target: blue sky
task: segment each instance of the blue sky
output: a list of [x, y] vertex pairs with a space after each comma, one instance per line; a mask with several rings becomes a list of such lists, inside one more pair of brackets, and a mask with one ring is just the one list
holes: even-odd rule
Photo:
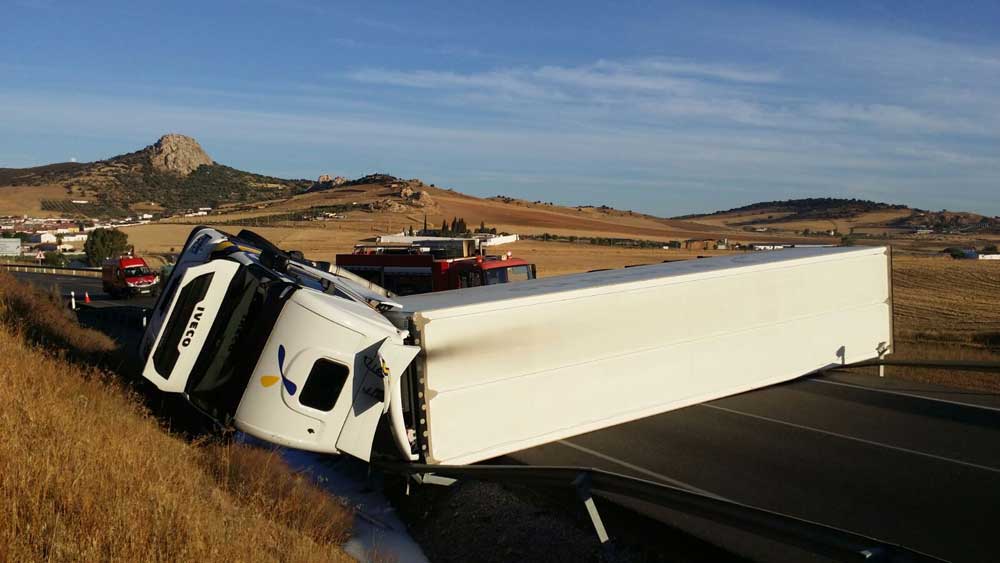
[[76, 158], [84, 162], [135, 150], [169, 131], [195, 136], [217, 162], [278, 176], [311, 178], [326, 173], [355, 177], [378, 170], [482, 195], [502, 194], [561, 203], [605, 204], [664, 215], [716, 210], [762, 200], [817, 196], [860, 197], [930, 208], [1000, 213], [1000, 6], [993, 2], [868, 1], [548, 2], [470, 2], [340, 3], [305, 0], [246, 2], [65, 2], [54, 0], [0, 0], [0, 167], [21, 167]]

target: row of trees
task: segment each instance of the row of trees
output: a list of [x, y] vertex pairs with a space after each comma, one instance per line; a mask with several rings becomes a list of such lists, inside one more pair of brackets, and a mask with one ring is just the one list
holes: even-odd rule
[[663, 241], [623, 238], [597, 237], [580, 237], [573, 235], [562, 235], [547, 233], [547, 232], [540, 235], [526, 234], [520, 238], [547, 241], [577, 243], [588, 243], [592, 245], [629, 247], [634, 248], [660, 248], [664, 247], [675, 248], [680, 248], [682, 245], [681, 241], [674, 240]]
[[[453, 217], [450, 223], [445, 219], [443, 220], [440, 228], [436, 234], [439, 236], [450, 236], [455, 237], [468, 236], [474, 233], [480, 233], [497, 234], [497, 229], [494, 227], [487, 227], [484, 220], [474, 231], [470, 230], [464, 218], [460, 217]], [[428, 235], [433, 231], [428, 228], [427, 219], [425, 215], [423, 229], [419, 232], [424, 235]], [[407, 235], [414, 236], [416, 233], [411, 225], [407, 231]]]

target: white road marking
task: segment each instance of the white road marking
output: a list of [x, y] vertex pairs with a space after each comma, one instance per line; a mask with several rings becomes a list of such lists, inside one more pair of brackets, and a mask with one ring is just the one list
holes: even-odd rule
[[968, 407], [996, 412], [1000, 412], [1000, 408], [939, 398], [931, 396], [892, 390], [882, 389], [847, 383], [816, 378], [811, 378], [804, 381], [855, 388], [863, 390], [922, 399], [955, 405], [959, 406]]
[[956, 464], [1000, 474], [1000, 469], [987, 466], [910, 449], [829, 431], [789, 422], [764, 416], [744, 412], [719, 406], [702, 403], [697, 406], [718, 410], [800, 429], [828, 435], [843, 439], [875, 446]]
[[729, 501], [729, 499], [689, 484], [666, 476], [605, 454], [565, 440], [560, 440], [558, 443], [593, 456], [654, 478], [684, 489], [717, 499]]

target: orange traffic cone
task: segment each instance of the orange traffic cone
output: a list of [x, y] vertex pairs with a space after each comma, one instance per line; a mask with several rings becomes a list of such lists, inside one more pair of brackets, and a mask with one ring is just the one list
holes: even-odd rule
[[91, 300], [89, 296], [89, 292], [86, 292], [85, 290], [85, 296], [84, 303], [88, 303], [87, 304], [91, 303]]

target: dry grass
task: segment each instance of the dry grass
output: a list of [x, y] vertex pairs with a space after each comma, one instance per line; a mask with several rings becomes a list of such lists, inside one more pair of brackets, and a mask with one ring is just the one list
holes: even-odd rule
[[[886, 375], [909, 380], [994, 393], [1000, 393], [1000, 373], [938, 369], [898, 367], [886, 367]], [[987, 349], [975, 348], [959, 345], [937, 345], [918, 342], [896, 340], [894, 358], [918, 360], [949, 360], [1000, 361], [1000, 355]]]
[[[997, 305], [997, 296], [1000, 289], [1000, 264], [978, 261], [941, 258], [896, 257], [893, 262], [895, 357], [910, 359], [944, 359], [1000, 361], [1000, 309]], [[996, 392], [1000, 390], [1000, 374], [937, 370], [890, 368], [888, 374], [915, 380]]]
[[960, 344], [977, 348], [1000, 347], [1000, 309], [997, 305], [1000, 286], [1000, 264], [988, 261], [958, 260], [942, 257], [931, 258], [897, 257], [893, 263], [893, 284], [896, 318], [896, 336], [902, 340], [917, 341], [929, 344]]
[[[108, 344], [96, 334], [72, 328], [49, 299], [4, 279], [0, 281], [0, 426], [4, 431], [0, 447], [0, 561], [167, 561], [190, 560], [221, 561], [321, 561], [350, 559], [339, 549], [353, 523], [350, 511], [302, 476], [291, 472], [276, 454], [239, 445], [191, 444], [167, 433], [112, 376], [66, 359], [73, 346], [101, 354]], [[25, 317], [23, 303], [32, 303], [36, 315]]]
[[42, 292], [31, 286], [22, 284], [7, 272], [0, 272], [0, 323], [12, 328], [32, 343], [49, 350], [67, 354], [74, 359], [85, 359], [94, 363], [115, 350], [115, 342], [100, 332], [80, 327], [71, 311], [64, 307], [59, 296]]

